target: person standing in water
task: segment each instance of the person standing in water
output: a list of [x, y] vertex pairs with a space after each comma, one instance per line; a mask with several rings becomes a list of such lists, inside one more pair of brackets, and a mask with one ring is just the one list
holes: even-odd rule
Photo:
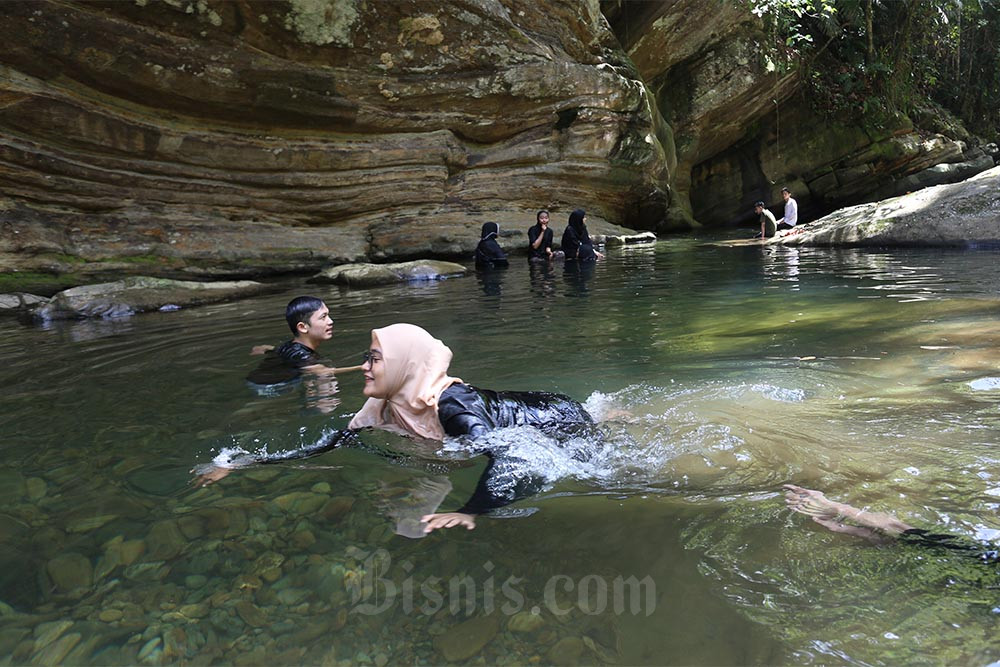
[[508, 266], [507, 256], [500, 247], [496, 239], [499, 233], [499, 224], [494, 222], [487, 222], [482, 225], [481, 234], [481, 239], [478, 244], [475, 253], [475, 264], [478, 269], [504, 268]]
[[549, 212], [546, 210], [540, 210], [536, 215], [536, 224], [528, 230], [529, 250], [529, 260], [534, 261], [546, 261], [554, 258], [555, 254], [552, 248], [553, 240], [553, 233], [549, 225]]
[[223, 478], [234, 468], [311, 457], [341, 446], [360, 445], [357, 430], [368, 428], [380, 429], [419, 439], [441, 441], [447, 436], [466, 438], [477, 454], [486, 455], [488, 462], [470, 499], [454, 511], [420, 516], [425, 534], [437, 529], [463, 526], [470, 530], [476, 526], [476, 517], [538, 492], [545, 481], [508, 447], [492, 445], [481, 437], [495, 429], [517, 426], [531, 426], [556, 439], [582, 437], [589, 441], [600, 441], [603, 436], [581, 403], [563, 395], [545, 392], [500, 392], [477, 388], [447, 374], [453, 354], [449, 348], [422, 328], [411, 324], [402, 323], [372, 330], [371, 345], [362, 368], [365, 376], [364, 394], [368, 399], [346, 428], [326, 435], [316, 443], [293, 451], [267, 455], [253, 454], [199, 471], [199, 483], [208, 484]]
[[586, 226], [586, 212], [582, 209], [576, 209], [570, 215], [567, 227], [563, 234], [561, 244], [566, 260], [591, 261], [603, 258], [603, 254], [595, 250]]

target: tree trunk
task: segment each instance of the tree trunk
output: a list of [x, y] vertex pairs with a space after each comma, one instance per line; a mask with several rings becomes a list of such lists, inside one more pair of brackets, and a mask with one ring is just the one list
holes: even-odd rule
[[866, 35], [867, 39], [866, 54], [866, 64], [869, 68], [873, 65], [875, 60], [873, 26], [873, 0], [867, 0], [865, 6]]

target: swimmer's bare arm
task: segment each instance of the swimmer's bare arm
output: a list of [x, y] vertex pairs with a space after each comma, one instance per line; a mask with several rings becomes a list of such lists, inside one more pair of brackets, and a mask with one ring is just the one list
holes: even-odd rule
[[264, 354], [269, 351], [273, 350], [275, 346], [271, 345], [256, 345], [251, 348], [250, 355], [260, 355]]
[[333, 375], [362, 370], [362, 365], [345, 367], [331, 367], [321, 364], [312, 364], [301, 368], [302, 371], [312, 373], [318, 375]]
[[348, 429], [342, 429], [322, 436], [314, 443], [293, 450], [261, 455], [255, 454], [248, 454], [233, 460], [224, 465], [220, 465], [213, 462], [197, 466], [190, 471], [195, 474], [194, 485], [199, 487], [208, 485], [223, 479], [236, 469], [313, 457], [342, 446], [349, 446], [355, 443], [358, 437], [356, 431]]

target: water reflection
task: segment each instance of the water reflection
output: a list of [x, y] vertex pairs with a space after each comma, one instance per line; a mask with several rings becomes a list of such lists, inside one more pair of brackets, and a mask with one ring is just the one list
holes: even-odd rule
[[563, 275], [564, 281], [567, 286], [566, 294], [569, 296], [586, 296], [589, 291], [588, 283], [593, 279], [596, 269], [597, 261], [591, 261], [584, 262], [578, 261], [565, 261], [563, 268]]
[[502, 297], [503, 283], [509, 267], [497, 267], [495, 268], [476, 268], [476, 279], [484, 295], [492, 297]]
[[[287, 448], [345, 423], [362, 402], [360, 377], [337, 377], [339, 405], [328, 416], [313, 409], [304, 389], [271, 398], [247, 397], [248, 347], [284, 334], [280, 312], [303, 285], [248, 301], [112, 321], [59, 324], [42, 335], [11, 321], [0, 322], [0, 424], [6, 437], [0, 443], [0, 663], [141, 664], [192, 662], [295, 664], [500, 663], [777, 664], [817, 662], [975, 664], [995, 659], [994, 570], [975, 570], [940, 554], [866, 547], [788, 516], [775, 489], [789, 480], [857, 505], [893, 512], [912, 525], [939, 526], [970, 539], [994, 536], [1000, 483], [996, 368], [1000, 362], [994, 254], [803, 249], [769, 255], [758, 249], [706, 248], [681, 238], [653, 249], [618, 251], [586, 273], [549, 265], [516, 267], [499, 276], [502, 301], [482, 277], [364, 291], [322, 288], [336, 323], [329, 356], [347, 361], [368, 346], [370, 328], [406, 319], [447, 340], [466, 381], [504, 388], [567, 392], [598, 415], [624, 410], [606, 425], [609, 446], [587, 462], [562, 459], [531, 432], [505, 434], [531, 447], [536, 466], [551, 474], [551, 489], [516, 508], [538, 510], [518, 517], [484, 520], [474, 531], [405, 540], [408, 512], [444, 493], [447, 504], [470, 495], [482, 469], [457, 460], [435, 469], [418, 450], [390, 459], [364, 451], [335, 451], [313, 460], [243, 471], [203, 490], [187, 486], [191, 465], [224, 446]], [[657, 604], [615, 611], [615, 581], [654, 582]], [[524, 605], [509, 615], [500, 610], [510, 578]], [[406, 443], [380, 439], [370, 445], [399, 451]], [[447, 471], [451, 491], [434, 484]], [[359, 613], [389, 599], [380, 613]], [[489, 589], [495, 612], [485, 613]]]
[[555, 263], [548, 261], [528, 261], [529, 279], [532, 293], [538, 298], [543, 300], [552, 297], [557, 293]]
[[799, 248], [792, 246], [765, 246], [763, 250], [763, 269], [766, 280], [775, 280], [795, 283], [790, 287], [796, 291], [800, 288], [798, 284], [799, 270]]

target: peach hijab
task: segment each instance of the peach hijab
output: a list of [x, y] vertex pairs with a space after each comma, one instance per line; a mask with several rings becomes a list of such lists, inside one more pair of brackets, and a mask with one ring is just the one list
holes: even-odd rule
[[411, 324], [401, 323], [372, 330], [372, 347], [380, 349], [384, 371], [384, 378], [388, 391], [384, 398], [369, 398], [348, 425], [351, 430], [370, 426], [409, 435], [415, 435], [434, 440], [442, 440], [445, 434], [439, 419], [437, 409], [439, 396], [445, 389], [462, 380], [446, 375], [453, 354], [449, 348], [422, 328]]

